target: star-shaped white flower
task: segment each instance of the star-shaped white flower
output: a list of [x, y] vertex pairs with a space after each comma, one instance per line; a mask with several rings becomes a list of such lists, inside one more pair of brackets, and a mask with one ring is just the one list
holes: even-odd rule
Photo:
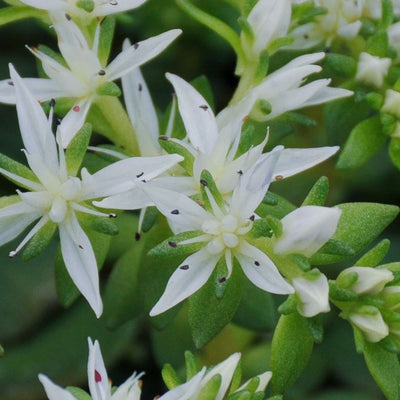
[[[59, 127], [63, 146], [66, 147], [85, 122], [86, 117], [92, 103], [100, 96], [99, 89], [119, 78], [158, 55], [182, 32], [178, 28], [137, 43], [125, 49], [107, 66], [102, 65], [98, 57], [99, 29], [97, 29], [93, 45], [90, 47], [81, 31], [73, 21], [63, 15], [56, 18], [53, 26], [57, 33], [59, 49], [68, 67], [66, 67], [36, 48], [31, 50], [33, 54], [41, 60], [43, 68], [50, 79], [31, 78], [24, 80], [36, 99], [42, 101], [65, 97], [76, 99], [76, 103], [63, 119]], [[0, 82], [0, 101], [11, 104], [15, 103], [15, 93], [10, 82], [8, 80]]]
[[[240, 353], [234, 353], [227, 359], [208, 370], [204, 367], [194, 376], [187, 382], [172, 389], [158, 399], [161, 400], [197, 400], [201, 394], [202, 389], [205, 388], [208, 382], [217, 375], [221, 375], [221, 382], [217, 392], [213, 398], [213, 400], [220, 400], [225, 399], [232, 381], [235, 370], [237, 367], [241, 357]], [[259, 381], [258, 387], [253, 388], [253, 393], [264, 391], [272, 376], [272, 373], [268, 371], [262, 374], [258, 375]], [[245, 389], [249, 381], [248, 381], [232, 393], [237, 393]]]
[[86, 202], [136, 188], [138, 199], [136, 203], [139, 209], [147, 204], [140, 201], [147, 201], [140, 188], [144, 180], [150, 180], [170, 168], [183, 158], [177, 155], [170, 155], [155, 157], [130, 158], [120, 161], [102, 169], [91, 176], [86, 169], [82, 169], [81, 178], [70, 175], [63, 148], [57, 144], [51, 130], [51, 126], [38, 102], [36, 101], [12, 66], [10, 66], [11, 78], [16, 91], [16, 103], [21, 133], [25, 148], [24, 152], [31, 170], [28, 177], [0, 168], [0, 173], [29, 191], [24, 192], [18, 191], [19, 201], [0, 210], [0, 246], [14, 239], [36, 220], [40, 219], [10, 256], [14, 256], [48, 222], [58, 225], [62, 255], [67, 269], [73, 281], [92, 307], [98, 317], [102, 314], [102, 302], [100, 297], [98, 271], [95, 256], [89, 239], [79, 224], [77, 213], [84, 213], [108, 217], [109, 215], [93, 210]]
[[[140, 377], [144, 374], [133, 374], [121, 385], [112, 393], [111, 386], [103, 360], [99, 344], [97, 340], [93, 343], [89, 337], [88, 341], [89, 345], [89, 353], [87, 369], [88, 378], [88, 382], [91, 398], [95, 400], [140, 400], [141, 394], [141, 384]], [[76, 400], [76, 398], [67, 390], [53, 383], [47, 376], [40, 374], [39, 379], [44, 387], [49, 400]]]
[[[249, 90], [247, 94], [238, 102], [228, 107], [221, 112], [219, 116], [219, 123], [224, 125], [233, 120], [237, 121], [240, 116], [250, 115], [257, 120], [262, 121], [270, 120], [287, 112], [315, 105], [321, 104], [341, 98], [350, 96], [354, 92], [340, 88], [333, 88], [329, 87], [330, 79], [319, 79], [303, 85], [304, 82], [309, 76], [322, 70], [321, 66], [313, 64], [325, 58], [325, 52], [308, 54], [295, 58], [284, 66], [268, 75], [261, 83]], [[267, 113], [257, 109], [257, 102], [261, 100], [268, 103], [270, 109]]]
[[182, 245], [192, 243], [200, 243], [204, 245], [200, 250], [186, 258], [171, 276], [163, 295], [150, 312], [152, 316], [162, 313], [188, 297], [205, 284], [212, 273], [218, 261], [223, 257], [226, 263], [227, 272], [226, 279], [230, 277], [233, 266], [233, 257], [238, 260], [246, 276], [257, 286], [263, 290], [273, 293], [284, 294], [293, 293], [293, 288], [285, 281], [272, 261], [261, 251], [246, 241], [246, 234], [251, 230], [255, 216], [254, 212], [263, 199], [271, 181], [275, 165], [282, 149], [276, 149], [257, 163], [241, 176], [238, 186], [234, 190], [231, 198], [228, 202], [216, 200], [206, 185], [204, 189], [211, 207], [210, 212], [200, 206], [197, 202], [182, 194], [163, 189], [155, 190], [148, 194], [160, 212], [167, 217], [174, 233], [190, 231], [197, 231], [198, 235], [190, 239], [172, 245]]
[[72, 17], [76, 17], [88, 22], [97, 17], [102, 17], [113, 14], [118, 13], [136, 8], [143, 4], [147, 0], [86, 0], [82, 1], [76, 0], [21, 0], [24, 4], [40, 9], [47, 10], [52, 15], [63, 14], [67, 13]]

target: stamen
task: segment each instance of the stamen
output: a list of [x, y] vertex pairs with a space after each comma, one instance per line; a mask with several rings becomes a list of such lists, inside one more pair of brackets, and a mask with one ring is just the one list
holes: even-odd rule
[[138, 232], [136, 232], [135, 235], [135, 240], [138, 241], [141, 239], [141, 234]]
[[138, 88], [139, 92], [142, 92], [143, 88], [142, 84], [140, 83], [139, 82]]
[[173, 248], [176, 248], [177, 247], [177, 243], [172, 241], [168, 241], [169, 246]]
[[140, 178], [141, 177], [144, 175], [144, 172], [142, 172], [138, 174], [137, 173], [136, 178]]
[[138, 49], [139, 45], [139, 43], [135, 43], [134, 45], [133, 43], [133, 47], [135, 50]]
[[260, 265], [259, 261], [255, 260], [254, 263], [256, 266], [260, 266]]
[[11, 81], [6, 82], [9, 84], [7, 85], [14, 86], [14, 83]]
[[205, 111], [207, 111], [209, 107], [206, 105], [201, 105], [198, 107]]
[[183, 265], [179, 267], [181, 270], [188, 270], [189, 269], [189, 265]]
[[177, 209], [175, 209], [170, 212], [172, 213], [170, 214], [177, 215], [179, 214], [179, 210]]
[[243, 171], [241, 170], [240, 170], [236, 172], [240, 175], [243, 175]]
[[111, 213], [107, 216], [111, 219], [113, 219], [117, 218], [117, 214], [113, 213]]
[[283, 179], [283, 175], [276, 175], [275, 178], [275, 180], [282, 180]]
[[78, 244], [78, 247], [83, 250], [84, 249], [82, 245]]
[[206, 187], [207, 185], [208, 187], [208, 182], [206, 180], [202, 179], [200, 180], [200, 184]]
[[217, 280], [219, 281], [217, 282], [222, 283], [226, 282], [227, 278], [226, 277], [222, 277]]
[[98, 73], [99, 76], [102, 76], [106, 75], [106, 71], [102, 70], [101, 69]]
[[71, 109], [75, 112], [79, 112], [80, 110], [80, 106], [76, 105]]
[[100, 373], [96, 370], [95, 371], [95, 382], [98, 383], [102, 381], [102, 378]]

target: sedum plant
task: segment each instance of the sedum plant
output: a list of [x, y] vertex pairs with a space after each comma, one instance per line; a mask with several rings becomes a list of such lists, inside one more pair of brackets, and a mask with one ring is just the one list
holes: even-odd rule
[[[14, 61], [0, 83], [0, 100], [18, 120], [25, 161], [9, 158], [9, 148], [1, 148], [0, 173], [6, 180], [0, 200], [0, 243], [8, 252], [0, 282], [0, 313], [4, 312], [0, 340], [0, 391], [1, 399], [98, 400], [130, 400], [143, 399], [182, 400], [381, 399], [400, 399], [399, 257], [381, 233], [398, 217], [398, 205], [349, 200], [346, 194], [361, 184], [337, 171], [368, 165], [387, 140], [392, 165], [399, 167], [399, 72], [398, 63], [400, 6], [396, 0], [369, 1], [321, 0], [231, 0], [197, 3], [186, 0], [156, 4], [156, 0], [6, 0], [0, 10], [0, 24], [20, 28], [22, 19], [35, 18], [53, 43], [26, 47], [38, 59], [36, 76], [25, 76], [21, 59]], [[211, 30], [209, 43], [218, 36], [229, 44], [237, 63], [229, 66], [235, 78], [229, 95], [213, 89], [214, 83], [203, 76], [193, 79], [184, 69], [196, 43], [179, 48], [176, 65], [167, 62], [159, 78], [166, 87], [146, 83], [146, 63], [155, 64], [179, 44], [187, 30], [200, 40], [200, 24]], [[351, 372], [344, 388], [323, 388], [323, 381], [334, 382], [352, 351], [363, 354], [360, 377]], [[383, 201], [384, 186], [372, 171], [364, 183]], [[142, 23], [145, 38], [121, 40], [118, 29], [134, 31]], [[84, 345], [89, 335], [89, 357], [85, 374]], [[368, 394], [356, 382], [369, 380], [372, 390]], [[105, 364], [117, 378], [117, 386], [109, 380]], [[386, 234], [395, 242], [400, 239], [393, 229]], [[223, 41], [215, 41], [213, 51], [222, 51]], [[7, 290], [20, 278], [16, 294]], [[397, 175], [396, 168], [382, 161], [382, 165]], [[119, 377], [131, 374], [125, 382], [118, 383]], [[160, 33], [169, 15], [168, 30]], [[148, 8], [152, 17], [142, 17]], [[179, 73], [165, 72], [183, 68]]]

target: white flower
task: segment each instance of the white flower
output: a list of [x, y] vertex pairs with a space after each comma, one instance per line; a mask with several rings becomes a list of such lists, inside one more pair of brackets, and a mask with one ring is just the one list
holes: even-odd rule
[[[87, 369], [90, 394], [93, 400], [140, 400], [141, 392], [141, 381], [139, 380], [142, 374], [136, 375], [136, 372], [131, 376], [111, 394], [111, 386], [104, 364], [99, 344], [97, 340], [94, 343], [88, 338], [89, 348], [89, 353]], [[52, 382], [47, 376], [40, 374], [39, 379], [44, 387], [49, 400], [76, 400], [76, 398], [67, 390], [60, 387]]]
[[356, 80], [369, 85], [373, 86], [377, 88], [381, 88], [384, 82], [384, 79], [387, 75], [391, 62], [391, 58], [382, 58], [375, 56], [373, 56], [368, 53], [363, 52], [360, 55], [358, 63], [356, 76]]
[[[260, 84], [249, 90], [245, 97], [237, 103], [224, 109], [219, 116], [221, 123], [231, 120], [237, 121], [239, 116], [245, 116], [250, 114], [252, 118], [262, 121], [270, 120], [286, 112], [328, 102], [337, 99], [349, 96], [353, 94], [351, 91], [345, 89], [328, 87], [331, 79], [320, 79], [303, 85], [305, 79], [312, 74], [320, 72], [322, 68], [314, 64], [325, 57], [325, 53], [321, 52], [297, 57], [281, 68], [268, 75]], [[269, 102], [270, 108], [267, 113], [257, 109], [257, 103], [260, 100]]]
[[[84, 21], [90, 22], [94, 18], [118, 13], [136, 8], [144, 3], [147, 0], [86, 0], [82, 2], [75, 0], [20, 0], [25, 4], [36, 8], [49, 11], [51, 15], [63, 14], [67, 13], [72, 17], [76, 17]], [[78, 3], [84, 3], [83, 5]]]
[[340, 282], [344, 280], [351, 275], [356, 274], [357, 280], [351, 286], [346, 288], [350, 289], [356, 293], [360, 295], [375, 295], [380, 293], [383, 289], [386, 284], [394, 279], [393, 273], [387, 269], [381, 268], [383, 269], [359, 266], [354, 266], [344, 270], [338, 275], [337, 282], [340, 286]]
[[[186, 129], [187, 135], [186, 142], [174, 138], [169, 140], [177, 142], [186, 147], [192, 154], [194, 158], [193, 173], [193, 187], [197, 192], [202, 169], [207, 169], [212, 175], [222, 195], [230, 194], [237, 184], [241, 173], [245, 172], [261, 158], [265, 156], [262, 152], [265, 145], [265, 141], [236, 158], [236, 154], [240, 140], [242, 124], [253, 106], [248, 104], [238, 105], [226, 108], [216, 117], [206, 100], [188, 83], [176, 75], [167, 74], [167, 77], [173, 85], [178, 101], [178, 107]], [[283, 149], [273, 175], [279, 179], [286, 178], [313, 166], [332, 156], [337, 151], [339, 147], [325, 147], [312, 149]], [[275, 116], [288, 109], [282, 110], [282, 105], [284, 101], [290, 100], [283, 95], [282, 88], [278, 90], [282, 101], [278, 99], [278, 93], [276, 88], [287, 83], [287, 77], [277, 81], [271, 82], [271, 93], [275, 92], [276, 100], [272, 104], [279, 103], [276, 107]], [[299, 85], [304, 76], [300, 76], [295, 78]], [[326, 91], [322, 90], [319, 96], [323, 96]], [[318, 69], [321, 67], [313, 66]]]
[[353, 324], [363, 332], [367, 340], [373, 343], [378, 342], [384, 338], [389, 335], [389, 330], [388, 326], [383, 319], [381, 314], [377, 308], [373, 306], [363, 305], [356, 311], [350, 314], [348, 318]]
[[380, 111], [391, 114], [397, 118], [400, 119], [400, 92], [396, 91], [397, 90], [388, 89], [385, 93], [385, 98], [384, 103]]
[[[205, 367], [187, 382], [174, 388], [159, 398], [159, 400], [196, 400], [200, 398], [202, 389], [206, 387], [207, 384], [214, 376], [221, 375], [221, 383], [213, 400], [221, 400], [225, 398], [232, 381], [234, 372], [240, 360], [240, 353], [235, 353], [229, 357], [229, 358], [208, 370]], [[258, 376], [259, 380], [259, 386], [253, 391], [256, 392], [264, 391], [272, 376], [272, 372], [266, 372]], [[232, 393], [237, 393], [246, 388], [248, 382], [247, 382]]]
[[312, 317], [320, 313], [330, 312], [329, 299], [329, 288], [328, 281], [325, 275], [315, 269], [306, 275], [293, 279], [291, 282], [295, 289], [297, 297], [299, 301], [298, 306], [298, 312], [305, 317]]
[[[35, 98], [42, 101], [54, 98], [66, 97], [75, 98], [76, 103], [63, 119], [59, 127], [63, 146], [66, 147], [76, 133], [82, 126], [92, 103], [101, 95], [97, 91], [106, 84], [110, 83], [119, 78], [158, 55], [162, 51], [182, 32], [178, 29], [172, 30], [146, 40], [137, 43], [125, 49], [108, 66], [102, 65], [98, 57], [99, 29], [97, 29], [92, 49], [88, 44], [82, 33], [75, 23], [63, 15], [56, 19], [53, 26], [57, 33], [59, 42], [59, 49], [68, 66], [66, 67], [37, 49], [31, 49], [32, 53], [41, 60], [43, 68], [50, 79], [31, 78], [25, 80], [27, 85], [31, 90]], [[1, 81], [0, 86], [0, 101], [7, 103], [15, 103], [15, 93], [8, 81]]]
[[395, 50], [397, 54], [396, 61], [397, 63], [400, 59], [400, 22], [396, 22], [388, 27], [387, 32], [390, 46]]
[[[259, 0], [252, 9], [247, 18], [247, 21], [252, 29], [254, 37], [254, 42], [252, 45], [252, 49], [254, 53], [258, 54], [265, 50], [270, 43], [275, 39], [286, 36], [290, 24], [291, 12], [291, 2], [288, 0]], [[242, 41], [244, 40], [244, 36], [242, 34]]]
[[278, 254], [283, 254], [298, 253], [310, 257], [322, 247], [333, 235], [337, 228], [341, 214], [341, 210], [337, 208], [331, 208], [316, 206], [303, 206], [286, 215], [281, 221], [282, 225], [282, 234], [275, 242], [274, 251]]
[[185, 259], [172, 275], [162, 296], [150, 312], [152, 316], [162, 313], [185, 299], [202, 287], [207, 281], [221, 257], [225, 259], [227, 271], [226, 280], [230, 277], [233, 266], [233, 257], [238, 260], [245, 274], [251, 282], [263, 290], [274, 293], [283, 294], [293, 293], [293, 289], [282, 277], [273, 262], [261, 251], [246, 241], [245, 236], [252, 228], [255, 210], [261, 202], [270, 184], [275, 165], [280, 154], [280, 149], [270, 153], [241, 176], [238, 186], [234, 189], [232, 197], [228, 203], [224, 201], [218, 203], [206, 185], [204, 189], [213, 210], [207, 211], [196, 202], [185, 195], [163, 189], [149, 191], [148, 194], [156, 206], [168, 219], [174, 233], [189, 231], [199, 231], [197, 236], [174, 245], [181, 245], [191, 243], [204, 243], [203, 247], [198, 251]]
[[139, 209], [149, 201], [139, 188], [145, 184], [141, 180], [150, 180], [183, 159], [176, 155], [142, 158], [131, 158], [117, 162], [91, 175], [83, 168], [80, 177], [70, 176], [63, 148], [59, 147], [51, 131], [51, 119], [48, 121], [41, 107], [31, 94], [12, 66], [10, 66], [11, 77], [16, 91], [16, 103], [21, 133], [25, 148], [25, 154], [32, 173], [32, 180], [1, 168], [0, 173], [29, 191], [25, 192], [17, 191], [20, 199], [16, 203], [0, 209], [0, 246], [20, 235], [35, 220], [40, 219], [10, 256], [14, 256], [47, 222], [58, 225], [60, 238], [62, 255], [67, 269], [73, 281], [92, 307], [98, 317], [102, 314], [102, 302], [100, 296], [97, 264], [90, 241], [78, 222], [76, 212], [108, 217], [108, 215], [94, 210], [85, 202], [136, 188], [138, 198], [136, 202]]
[[328, 46], [336, 36], [346, 40], [354, 38], [358, 33], [362, 24], [360, 20], [364, 10], [364, 0], [314, 0], [315, 6], [322, 7], [327, 9], [327, 13], [316, 17], [312, 22], [300, 26], [289, 32], [294, 39], [293, 43], [286, 48], [295, 49], [307, 49], [325, 41]]

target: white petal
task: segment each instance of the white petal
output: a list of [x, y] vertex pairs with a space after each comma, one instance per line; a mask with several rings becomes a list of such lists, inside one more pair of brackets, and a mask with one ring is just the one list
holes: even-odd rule
[[324, 103], [332, 101], [338, 99], [351, 96], [355, 93], [351, 91], [346, 89], [340, 88], [324, 87], [319, 90], [305, 102], [304, 101], [303, 107], [307, 107]]
[[87, 300], [94, 311], [97, 317], [100, 317], [103, 308], [99, 288], [99, 281], [97, 263], [90, 241], [80, 226], [75, 215], [71, 213], [64, 223], [59, 225], [60, 238], [62, 255], [67, 269], [72, 279], [79, 290]]
[[129, 377], [125, 382], [121, 384], [111, 396], [110, 400], [140, 400], [141, 394], [141, 383], [140, 378], [143, 374], [138, 375], [135, 373]]
[[76, 400], [74, 396], [67, 390], [62, 388], [59, 386], [55, 384], [46, 376], [42, 374], [39, 374], [39, 379], [43, 386], [45, 390], [47, 396], [49, 400]]
[[133, 157], [118, 161], [104, 168], [92, 175], [87, 181], [83, 181], [83, 199], [93, 199], [117, 194], [133, 188], [142, 181], [149, 181], [160, 174], [166, 171], [182, 160], [183, 158], [176, 154], [152, 157]]
[[58, 126], [58, 130], [61, 136], [62, 145], [65, 149], [70, 142], [84, 124], [91, 105], [93, 101], [93, 97], [85, 97], [77, 102], [65, 116], [62, 120], [60, 125]]
[[93, 400], [109, 400], [111, 395], [110, 386], [107, 373], [102, 356], [99, 344], [97, 340], [93, 344], [90, 338], [88, 338], [89, 350], [88, 364], [87, 365], [88, 383], [89, 387], [91, 396]]
[[218, 130], [215, 117], [211, 108], [204, 98], [188, 83], [181, 78], [167, 72], [166, 77], [173, 85], [178, 101], [179, 110], [184, 123], [189, 140], [194, 147], [204, 153], [210, 154], [218, 135]]
[[220, 374], [222, 379], [221, 380], [221, 384], [214, 400], [222, 400], [225, 396], [228, 389], [231, 383], [234, 372], [240, 360], [241, 354], [239, 353], [234, 353], [228, 358], [211, 369], [205, 376], [202, 382], [203, 388], [215, 375]]
[[337, 208], [331, 208], [315, 206], [305, 206], [297, 209], [288, 214], [281, 220], [283, 232], [281, 237], [277, 239], [274, 249], [277, 254], [299, 253], [309, 257], [319, 250], [335, 233], [341, 214], [341, 210]]
[[42, 214], [41, 212], [36, 210], [23, 202], [19, 202], [0, 209], [0, 245], [7, 243], [15, 238], [20, 234], [34, 221], [39, 218]]
[[278, 294], [289, 294], [294, 292], [294, 290], [290, 284], [286, 282], [279, 272], [277, 268], [267, 255], [255, 247], [246, 242], [243, 242], [238, 251], [235, 252], [235, 256], [238, 260], [245, 274], [254, 285], [267, 292]]
[[149, 185], [143, 188], [146, 193], [161, 213], [168, 218], [168, 220], [172, 222], [174, 227], [180, 231], [199, 230], [203, 222], [208, 219], [212, 219], [214, 217], [193, 200], [186, 196], [177, 192], [159, 188], [154, 186]]
[[187, 382], [174, 388], [157, 399], [159, 400], [190, 400], [197, 397], [202, 387], [201, 383], [206, 370], [204, 366], [201, 371], [200, 371], [193, 377]]
[[29, 154], [41, 158], [50, 167], [55, 169], [58, 168], [58, 156], [55, 139], [50, 129], [46, 115], [38, 102], [29, 91], [11, 64], [10, 65], [10, 73], [16, 92], [16, 104], [20, 129], [25, 148]]
[[309, 148], [301, 149], [283, 149], [274, 170], [274, 177], [278, 176], [281, 179], [289, 177], [303, 171], [316, 165], [332, 156], [340, 149], [337, 145], [332, 147]]
[[179, 29], [174, 29], [135, 44], [122, 52], [106, 67], [106, 75], [111, 81], [119, 78], [158, 55], [160, 53], [174, 41], [176, 37], [180, 35], [182, 31]]
[[260, 0], [252, 9], [247, 19], [253, 30], [255, 41], [254, 48], [256, 52], [260, 52], [264, 50], [272, 40], [279, 37], [286, 36], [289, 27], [291, 15], [291, 2], [288, 0]]
[[27, 5], [37, 8], [52, 11], [65, 9], [67, 3], [63, 0], [53, 0], [49, 2], [48, 0], [21, 0], [21, 2]]
[[104, 16], [122, 12], [128, 10], [136, 8], [143, 4], [147, 0], [118, 0], [117, 4], [110, 4], [113, 2], [108, 1], [103, 4], [97, 5], [95, 9], [94, 9], [92, 13], [97, 16]]
[[142, 184], [135, 187], [135, 188], [122, 193], [110, 196], [100, 201], [94, 201], [93, 203], [96, 207], [105, 208], [125, 210], [133, 210], [140, 209], [147, 206], [152, 205], [152, 201], [148, 196], [141, 188]]
[[[266, 388], [269, 382], [272, 377], [272, 372], [268, 371], [256, 376], [258, 377], [260, 381], [258, 386], [255, 392], [261, 391], [265, 391]], [[245, 389], [245, 388], [249, 383], [252, 380], [250, 379], [246, 382], [235, 391], [236, 392], [238, 392]]]
[[231, 203], [231, 213], [238, 216], [242, 216], [245, 218], [249, 218], [261, 202], [265, 195], [271, 182], [276, 163], [277, 163], [281, 150], [280, 148], [277, 148], [268, 153], [251, 168], [241, 176], [238, 184], [233, 193]]
[[39, 183], [12, 173], [2, 168], [0, 168], [0, 174], [1, 174], [17, 183], [19, 186], [30, 190], [34, 190], [38, 191], [43, 190], [43, 186]]
[[[204, 248], [185, 259], [175, 271], [170, 278], [163, 294], [156, 304], [150, 312], [150, 316], [154, 316], [162, 313], [176, 305], [200, 289], [208, 280], [216, 264], [220, 257], [220, 255], [213, 255], [208, 252], [206, 248]], [[181, 267], [183, 266], [189, 266], [182, 269]]]
[[292, 280], [292, 283], [296, 291], [296, 294], [299, 300], [298, 309], [299, 313], [304, 316], [309, 318], [317, 315], [320, 313], [325, 313], [330, 311], [329, 298], [329, 286], [327, 278], [324, 274], [320, 273], [319, 277], [312, 279], [307, 279], [307, 277], [299, 277]]
[[126, 108], [130, 119], [135, 130], [140, 149], [141, 155], [149, 156], [161, 154], [161, 149], [158, 140], [159, 133], [158, 118], [149, 92], [148, 88], [139, 68], [137, 68], [122, 77], [122, 84]]

